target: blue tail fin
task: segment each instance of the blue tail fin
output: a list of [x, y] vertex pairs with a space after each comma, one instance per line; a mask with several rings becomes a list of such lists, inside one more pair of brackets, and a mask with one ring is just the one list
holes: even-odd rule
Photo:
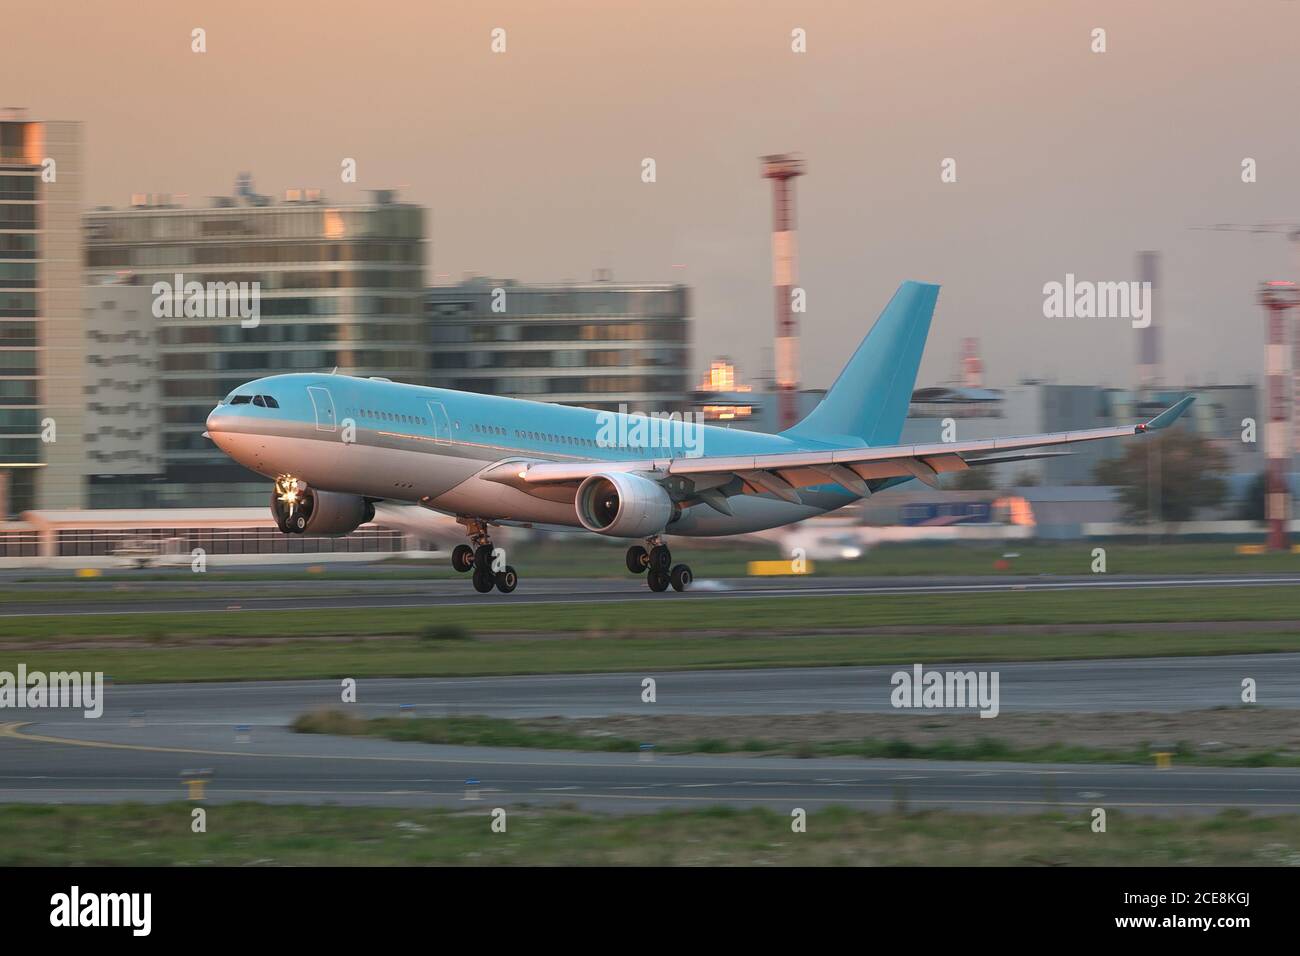
[[901, 435], [939, 291], [939, 285], [904, 281], [818, 406], [800, 423], [783, 433], [789, 438], [841, 442], [862, 442], [874, 446], [896, 444]]

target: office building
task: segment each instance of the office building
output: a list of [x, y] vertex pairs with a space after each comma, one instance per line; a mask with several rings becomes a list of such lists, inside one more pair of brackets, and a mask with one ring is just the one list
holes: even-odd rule
[[0, 468], [6, 472], [8, 514], [30, 509], [80, 507], [84, 481], [82, 373], [84, 362], [81, 304], [83, 250], [80, 220], [82, 204], [82, 130], [79, 122], [29, 120], [24, 110], [0, 110]]
[[162, 418], [156, 321], [152, 314], [152, 292], [144, 286], [118, 283], [90, 286], [84, 290], [86, 351], [84, 436], [87, 479], [86, 494], [90, 508], [111, 508], [119, 504], [121, 487], [138, 497], [132, 489], [142, 484], [144, 475], [158, 483], [163, 479]]
[[526, 284], [475, 277], [455, 285], [428, 289], [425, 304], [429, 333], [430, 383], [440, 387], [618, 411], [621, 405], [632, 411], [683, 411], [690, 384], [690, 289], [679, 284], [634, 284], [599, 281], [581, 284]]
[[[289, 189], [277, 200], [254, 191], [250, 177], [242, 175], [232, 196], [213, 197], [208, 208], [182, 207], [166, 195], [136, 195], [128, 208], [99, 208], [86, 214], [87, 273], [90, 284], [114, 279], [155, 289], [159, 400], [161, 412], [162, 481], [112, 479], [113, 497], [96, 488], [96, 503], [118, 507], [243, 506], [263, 504], [269, 495], [267, 481], [238, 466], [201, 436], [206, 416], [217, 402], [237, 386], [269, 374], [314, 371], [383, 376], [419, 384], [427, 384], [425, 328], [423, 314], [426, 209], [398, 201], [392, 190], [375, 191], [367, 203], [333, 204], [316, 189]], [[203, 309], [181, 308], [176, 283], [229, 288], [231, 303], [208, 294]], [[238, 293], [241, 312], [233, 306]]]

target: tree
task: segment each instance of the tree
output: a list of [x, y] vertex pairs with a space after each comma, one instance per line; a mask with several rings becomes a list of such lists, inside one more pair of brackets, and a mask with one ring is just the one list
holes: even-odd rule
[[[1151, 520], [1153, 504], [1156, 512], [1153, 520], [1178, 522], [1190, 520], [1198, 510], [1221, 504], [1226, 494], [1226, 484], [1221, 476], [1227, 467], [1227, 458], [1215, 444], [1181, 428], [1154, 436], [1139, 436], [1130, 440], [1123, 456], [1102, 461], [1094, 470], [1094, 478], [1097, 483], [1118, 486], [1127, 519], [1145, 522]], [[1158, 500], [1150, 501], [1153, 477], [1157, 478]], [[1149, 458], [1154, 454], [1158, 475], [1152, 475]]]
[[1266, 487], [1267, 481], [1266, 472], [1260, 472], [1250, 483], [1239, 505], [1237, 519], [1259, 523], [1265, 522], [1265, 511]]
[[951, 480], [951, 489], [963, 491], [985, 491], [994, 489], [991, 471], [986, 465], [979, 467], [973, 467], [959, 471]]
[[1012, 487], [1029, 487], [1038, 486], [1042, 484], [1039, 473], [1030, 468], [1026, 468], [1019, 473], [1012, 481]]

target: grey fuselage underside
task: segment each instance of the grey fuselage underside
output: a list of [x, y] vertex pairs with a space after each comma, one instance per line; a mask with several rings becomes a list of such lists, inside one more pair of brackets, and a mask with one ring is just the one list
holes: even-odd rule
[[[495, 444], [489, 435], [470, 441], [355, 425], [354, 441], [342, 441], [339, 432], [323, 432], [313, 423], [262, 419], [209, 422], [214, 442], [239, 463], [269, 478], [293, 474], [317, 489], [392, 501], [416, 502], [443, 513], [476, 517], [491, 521], [581, 528], [573, 504], [574, 487], [544, 487], [533, 495], [507, 485], [476, 477], [490, 466], [516, 458], [529, 461], [600, 461], [586, 456], [551, 455], [509, 447], [507, 438]], [[837, 485], [800, 489], [801, 504], [766, 495], [734, 495], [727, 500], [734, 513], [729, 517], [702, 503], [688, 508], [664, 532], [683, 536], [718, 536], [770, 529], [833, 511], [857, 499], [856, 495]]]

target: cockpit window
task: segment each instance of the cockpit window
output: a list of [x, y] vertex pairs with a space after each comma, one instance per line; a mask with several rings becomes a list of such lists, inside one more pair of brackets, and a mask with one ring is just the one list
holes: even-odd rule
[[246, 395], [236, 395], [231, 398], [230, 404], [234, 405], [249, 404], [252, 400], [252, 396]]
[[278, 402], [272, 395], [260, 396], [264, 401], [266, 408], [279, 408]]

